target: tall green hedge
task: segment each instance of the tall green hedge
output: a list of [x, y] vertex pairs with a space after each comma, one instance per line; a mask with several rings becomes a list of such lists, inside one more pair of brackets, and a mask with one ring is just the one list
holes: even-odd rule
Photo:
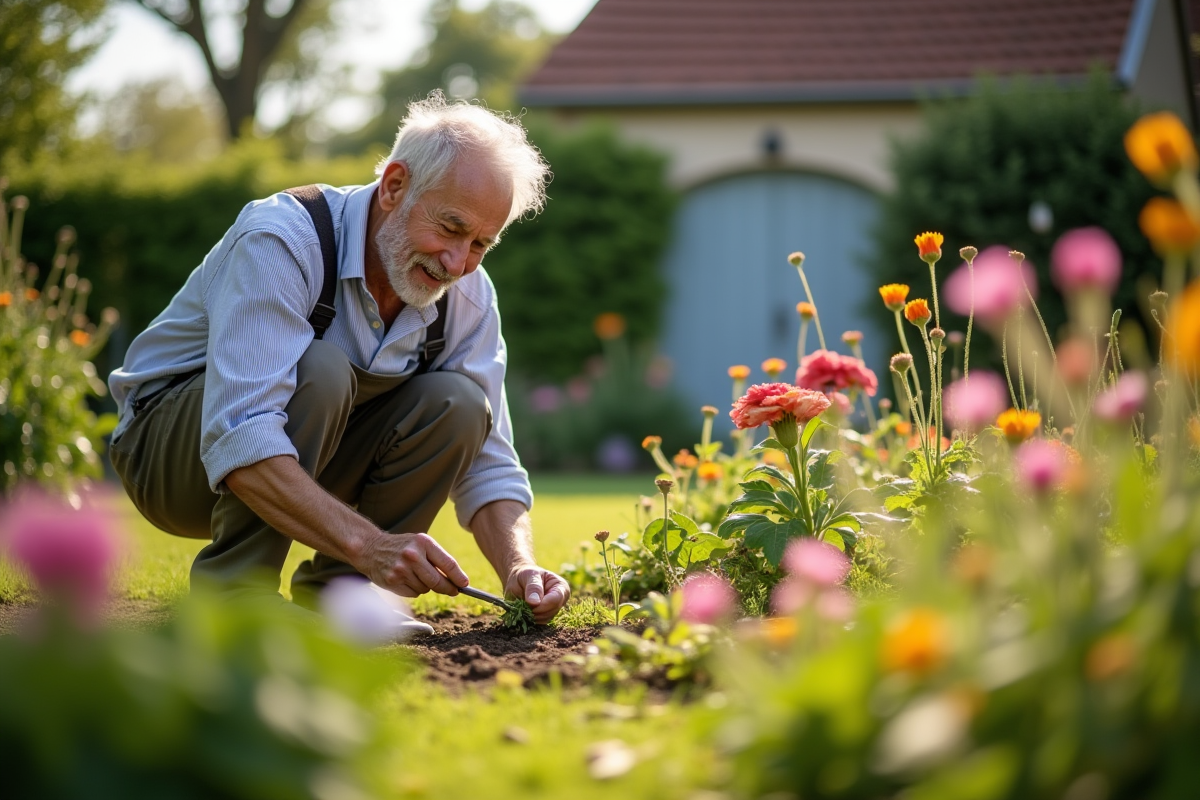
[[[945, 234], [944, 259], [937, 267], [941, 279], [961, 262], [956, 252], [964, 245], [987, 246], [998, 243], [1023, 252], [1036, 267], [1041, 291], [1039, 306], [1052, 333], [1066, 320], [1062, 301], [1049, 279], [1049, 252], [1060, 234], [1078, 226], [1099, 225], [1113, 236], [1123, 252], [1125, 269], [1114, 303], [1129, 312], [1137, 312], [1137, 282], [1141, 276], [1157, 277], [1161, 264], [1136, 226], [1138, 213], [1153, 191], [1125, 156], [1122, 136], [1139, 114], [1135, 106], [1115, 91], [1107, 78], [1098, 75], [1085, 86], [1072, 91], [1021, 83], [1004, 90], [992, 85], [968, 100], [933, 103], [925, 108], [926, 134], [894, 146], [892, 164], [897, 188], [884, 199], [869, 266], [878, 283], [907, 282], [913, 289], [911, 297], [929, 297], [929, 268], [918, 259], [913, 237], [926, 229]], [[1054, 224], [1046, 232], [1034, 232], [1029, 223], [1030, 205], [1039, 200], [1050, 206]], [[868, 302], [873, 313], [885, 314], [874, 291]], [[951, 316], [950, 328], [965, 330], [965, 321]], [[986, 358], [987, 348], [978, 348], [978, 358]]]
[[[485, 263], [499, 288], [504, 326], [514, 370], [539, 379], [563, 379], [577, 373], [585, 359], [601, 350], [590, 326], [597, 313], [614, 310], [626, 316], [633, 341], [644, 341], [655, 333], [663, 295], [657, 264], [672, 210], [672, 196], [665, 187], [663, 157], [619, 143], [611, 132], [592, 128], [568, 135], [540, 125], [533, 136], [555, 170], [548, 207], [540, 217], [514, 224]], [[78, 233], [81, 275], [93, 280], [95, 307], [111, 305], [120, 310], [123, 322], [105, 367], [115, 367], [125, 346], [168, 302], [249, 201], [303, 183], [358, 184], [373, 180], [374, 156], [298, 163], [284, 160], [270, 143], [250, 142], [235, 147], [216, 161], [183, 169], [97, 151], [69, 162], [45, 161], [12, 169], [10, 194], [30, 197], [26, 255], [31, 263], [48, 265], [57, 229], [70, 224]]]

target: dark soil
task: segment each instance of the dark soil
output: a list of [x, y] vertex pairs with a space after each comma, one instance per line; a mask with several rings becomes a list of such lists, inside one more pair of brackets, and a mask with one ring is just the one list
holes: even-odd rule
[[583, 655], [588, 645], [600, 634], [601, 627], [564, 629], [548, 626], [537, 626], [524, 633], [503, 628], [497, 616], [472, 616], [453, 609], [424, 620], [434, 627], [436, 633], [409, 642], [407, 646], [428, 665], [427, 678], [456, 693], [466, 688], [494, 685], [497, 673], [503, 670], [519, 675], [523, 686], [532, 687], [560, 681], [563, 687], [576, 687], [586, 682], [582, 665], [564, 663], [563, 657], [570, 654]]
[[[497, 672], [504, 670], [518, 675], [523, 686], [532, 687], [559, 681], [564, 688], [578, 687], [586, 683], [583, 666], [562, 662], [563, 656], [584, 653], [587, 646], [600, 635], [601, 627], [567, 629], [539, 625], [524, 633], [503, 628], [495, 615], [472, 616], [453, 609], [423, 620], [434, 626], [435, 633], [409, 642], [406, 646], [428, 664], [427, 679], [457, 694], [469, 687], [495, 686]], [[105, 615], [106, 623], [115, 627], [149, 629], [168, 623], [173, 610], [159, 601], [118, 598], [111, 601]], [[36, 617], [36, 605], [0, 603], [0, 635], [18, 632]]]

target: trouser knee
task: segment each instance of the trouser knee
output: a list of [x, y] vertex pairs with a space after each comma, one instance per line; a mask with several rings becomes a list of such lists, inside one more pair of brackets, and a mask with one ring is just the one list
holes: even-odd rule
[[456, 449], [467, 454], [469, 462], [478, 454], [491, 430], [493, 419], [491, 406], [483, 389], [469, 377], [456, 372], [446, 371], [429, 373], [412, 378], [410, 390], [418, 391], [417, 406], [394, 433], [402, 437], [419, 430], [444, 449]]
[[299, 461], [311, 475], [316, 475], [332, 456], [352, 411], [357, 384], [357, 380], [348, 357], [338, 347], [322, 340], [313, 340], [297, 364], [296, 388], [285, 409], [288, 419], [283, 428], [299, 453]]

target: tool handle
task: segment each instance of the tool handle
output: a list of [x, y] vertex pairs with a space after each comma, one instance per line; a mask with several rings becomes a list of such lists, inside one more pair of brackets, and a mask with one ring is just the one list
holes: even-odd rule
[[469, 587], [459, 587], [459, 592], [473, 598], [483, 601], [491, 603], [507, 610], [509, 609], [509, 604], [499, 596], [480, 590], [467, 586]]

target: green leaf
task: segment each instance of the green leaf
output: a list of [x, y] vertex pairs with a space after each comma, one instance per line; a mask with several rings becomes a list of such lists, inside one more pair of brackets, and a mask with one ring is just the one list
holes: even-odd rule
[[771, 449], [781, 451], [786, 453], [788, 449], [773, 438], [767, 438], [762, 442], [751, 450], [751, 454], [759, 454], [766, 449]]
[[[775, 487], [767, 481], [761, 480], [753, 480], [749, 481], [745, 481], [739, 484], [740, 488], [745, 492], [756, 491], [773, 492]], [[747, 474], [751, 474], [755, 471], [753, 470]]]
[[[785, 485], [791, 485], [793, 481], [792, 477], [773, 466], [767, 465], [761, 465], [754, 468], [747, 473], [747, 476], [757, 474], [764, 474]], [[756, 481], [753, 483], [767, 483], [764, 481]], [[745, 487], [746, 483], [741, 485]]]
[[762, 514], [730, 514], [720, 525], [717, 531], [717, 535], [722, 538], [727, 539], [732, 535], [739, 532], [743, 532], [751, 525], [756, 522], [763, 521], [769, 521], [769, 518]]
[[811, 420], [806, 424], [800, 438], [800, 443], [801, 447], [806, 448], [819, 428], [830, 425], [818, 417]]
[[778, 567], [789, 538], [789, 523], [778, 523], [768, 520], [762, 520], [752, 524], [747, 528], [745, 536], [745, 545], [750, 548], [760, 548], [767, 561], [773, 566]]
[[914, 498], [909, 495], [895, 495], [886, 498], [884, 502], [885, 509], [890, 512], [900, 509], [907, 509], [911, 510], [914, 504]]
[[844, 527], [851, 529], [855, 533], [861, 531], [861, 523], [855, 516], [849, 513], [845, 513], [831, 520], [827, 523], [827, 527], [833, 528]]
[[845, 457], [838, 451], [814, 451], [815, 455], [808, 466], [809, 484], [811, 488], [828, 488], [833, 486], [835, 479], [835, 471], [833, 467]]

